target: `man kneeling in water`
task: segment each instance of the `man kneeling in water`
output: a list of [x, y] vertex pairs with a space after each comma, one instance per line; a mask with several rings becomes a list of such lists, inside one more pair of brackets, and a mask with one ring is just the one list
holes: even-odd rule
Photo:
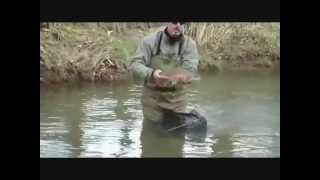
[[[166, 112], [181, 113], [186, 113], [186, 85], [191, 83], [193, 79], [198, 73], [199, 56], [196, 44], [192, 39], [183, 33], [183, 27], [181, 22], [170, 22], [163, 30], [156, 32], [144, 37], [137, 50], [135, 55], [130, 59], [129, 69], [133, 74], [134, 76], [144, 80], [144, 86], [142, 100], [144, 120], [156, 123], [162, 123], [165, 121], [170, 121], [174, 124], [174, 118], [168, 117]], [[179, 122], [175, 125], [180, 125], [184, 122]]]

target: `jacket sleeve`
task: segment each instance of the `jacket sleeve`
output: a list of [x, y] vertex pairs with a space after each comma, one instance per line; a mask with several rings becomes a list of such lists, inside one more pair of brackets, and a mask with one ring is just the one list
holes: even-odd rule
[[190, 37], [187, 41], [186, 47], [182, 55], [181, 63], [183, 68], [189, 71], [196, 77], [198, 76], [198, 72], [199, 56], [196, 44]]
[[133, 74], [134, 78], [136, 78], [141, 79], [145, 81], [149, 80], [153, 71], [153, 69], [147, 66], [151, 63], [150, 62], [152, 50], [150, 46], [146, 41], [144, 38], [141, 43], [139, 45], [133, 57], [130, 58], [129, 63], [129, 71]]

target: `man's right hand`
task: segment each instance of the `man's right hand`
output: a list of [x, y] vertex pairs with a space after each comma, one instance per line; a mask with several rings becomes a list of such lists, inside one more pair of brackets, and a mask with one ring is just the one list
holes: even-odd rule
[[157, 86], [161, 86], [162, 82], [171, 79], [167, 76], [159, 74], [162, 72], [160, 69], [156, 69], [153, 73], [153, 80]]

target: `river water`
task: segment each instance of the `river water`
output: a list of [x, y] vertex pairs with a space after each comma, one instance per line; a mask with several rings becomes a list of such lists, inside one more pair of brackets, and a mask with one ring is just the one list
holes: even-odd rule
[[188, 95], [188, 109], [196, 108], [208, 121], [208, 129], [206, 137], [202, 139], [193, 138], [188, 136], [177, 136], [173, 134], [162, 134], [148, 129], [142, 135], [142, 126], [143, 118], [141, 100], [142, 85], [127, 81], [94, 84], [90, 83], [84, 83], [54, 87], [40, 87], [40, 157], [120, 157], [205, 157], [280, 157], [280, 76], [276, 73], [251, 73], [253, 72], [230, 73], [206, 74], [201, 74], [201, 80], [195, 82], [190, 88]]

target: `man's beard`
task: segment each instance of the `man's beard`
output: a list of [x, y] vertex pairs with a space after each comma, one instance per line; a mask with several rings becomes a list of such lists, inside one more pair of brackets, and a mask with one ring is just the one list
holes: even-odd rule
[[182, 39], [183, 35], [183, 34], [181, 31], [180, 34], [176, 36], [171, 36], [168, 32], [166, 27], [165, 32], [168, 37], [169, 37], [169, 41], [170, 43], [174, 43]]

